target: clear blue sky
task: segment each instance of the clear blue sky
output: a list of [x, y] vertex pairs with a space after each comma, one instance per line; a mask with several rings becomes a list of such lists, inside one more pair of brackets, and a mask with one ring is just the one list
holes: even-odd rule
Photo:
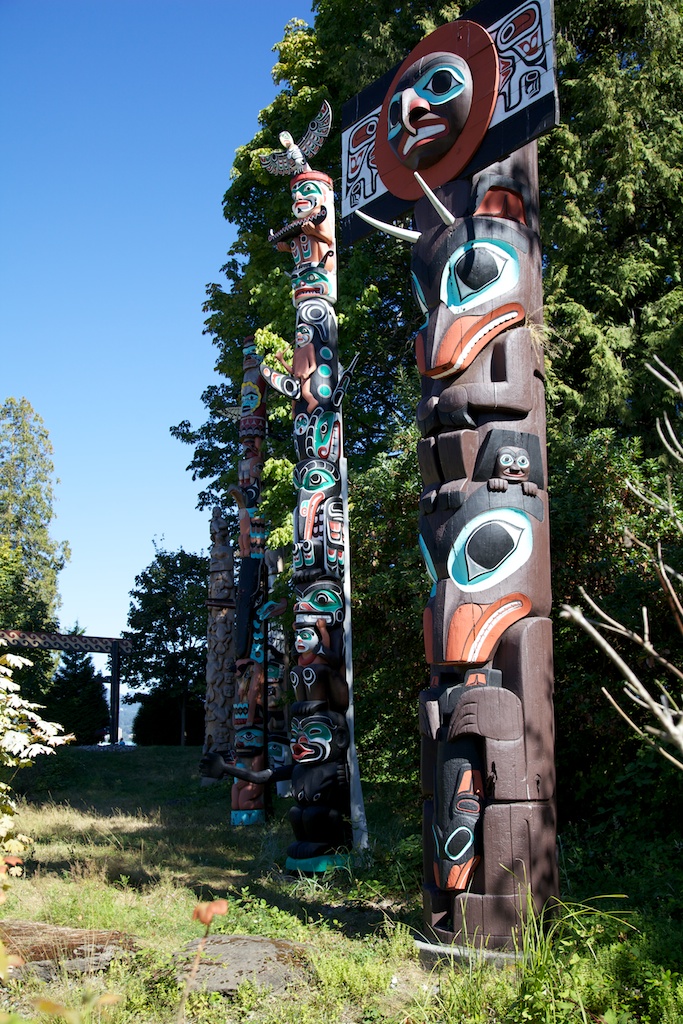
[[215, 350], [203, 332], [205, 284], [216, 281], [235, 232], [222, 217], [221, 203], [236, 148], [254, 136], [259, 111], [274, 98], [272, 48], [290, 17], [312, 21], [310, 0], [263, 0], [244, 4], [234, 0], [0, 0], [0, 399], [25, 396], [44, 420], [52, 441], [58, 486], [53, 537], [70, 542], [73, 559], [60, 578], [62, 628], [69, 629], [77, 619], [92, 635], [117, 636], [125, 626], [133, 578], [154, 558], [153, 538], [169, 549], [207, 550], [209, 514], [195, 510], [198, 487], [185, 470], [192, 452], [169, 435], [169, 427], [185, 418], [198, 425], [205, 418], [199, 395], [213, 381]]

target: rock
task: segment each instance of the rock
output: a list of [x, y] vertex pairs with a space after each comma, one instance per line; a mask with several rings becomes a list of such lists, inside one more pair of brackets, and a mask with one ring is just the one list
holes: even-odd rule
[[[303, 966], [305, 947], [298, 943], [255, 936], [235, 935], [210, 935], [206, 941], [193, 987], [200, 990], [215, 991], [225, 994], [235, 991], [241, 983], [248, 980], [258, 985], [270, 987], [274, 993], [281, 993], [288, 987], [306, 982], [306, 971]], [[185, 978], [201, 939], [190, 943], [186, 948], [188, 967], [178, 978]]]

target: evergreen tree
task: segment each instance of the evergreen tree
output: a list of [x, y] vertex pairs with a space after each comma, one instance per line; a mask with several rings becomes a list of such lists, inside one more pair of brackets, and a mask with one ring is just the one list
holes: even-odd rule
[[[69, 556], [68, 544], [55, 542], [49, 533], [54, 514], [52, 447], [43, 421], [26, 399], [8, 398], [0, 407], [0, 623], [1, 627], [34, 630], [55, 630], [58, 600], [57, 575]], [[17, 680], [30, 698], [39, 699], [48, 686], [53, 670], [53, 658], [48, 652], [34, 651], [32, 665], [17, 672]]]
[[209, 559], [204, 556], [186, 552], [182, 548], [175, 553], [157, 549], [154, 560], [135, 580], [128, 617], [129, 630], [122, 635], [133, 644], [133, 652], [122, 661], [122, 679], [132, 687], [146, 689], [154, 695], [156, 708], [160, 697], [176, 709], [174, 735], [167, 736], [166, 743], [184, 745], [187, 740], [187, 714], [189, 705], [203, 699], [206, 686], [206, 644]]
[[24, 577], [25, 605], [22, 622], [7, 624], [27, 628], [40, 628], [44, 623], [54, 621], [58, 603], [57, 576], [68, 556], [68, 545], [55, 542], [50, 535], [50, 525], [55, 515], [54, 510], [52, 447], [42, 420], [34, 411], [26, 399], [8, 398], [0, 408], [0, 537], [15, 551], [20, 552]]
[[[76, 744], [81, 745], [96, 744], [103, 739], [109, 727], [110, 719], [103, 675], [95, 670], [90, 653], [75, 651], [66, 651], [61, 654], [60, 664], [47, 693], [43, 698], [45, 705], [45, 718], [61, 723], [66, 733], [74, 734]], [[76, 625], [70, 632], [76, 634], [85, 632]]]

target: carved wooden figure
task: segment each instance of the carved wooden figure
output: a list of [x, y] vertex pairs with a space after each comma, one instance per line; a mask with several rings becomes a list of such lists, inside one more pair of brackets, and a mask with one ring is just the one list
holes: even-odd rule
[[[441, 942], [472, 940], [500, 948], [510, 944], [527, 907], [528, 889], [538, 910], [557, 893], [553, 742], [551, 606], [543, 358], [541, 345], [542, 299], [535, 142], [526, 142], [550, 125], [532, 130], [518, 118], [512, 135], [495, 134], [493, 127], [510, 102], [510, 69], [503, 59], [501, 24], [518, 34], [538, 4], [504, 5], [502, 13], [488, 4], [423, 39], [394, 74], [377, 117], [375, 163], [386, 191], [415, 207], [413, 228], [398, 228], [359, 212], [366, 223], [412, 243], [412, 287], [425, 319], [414, 342], [423, 394], [416, 413], [422, 437], [417, 448], [422, 481], [419, 541], [433, 586], [424, 614], [424, 643], [431, 679], [420, 698], [424, 811], [424, 902], [426, 927]], [[533, 94], [538, 78], [524, 78]], [[538, 74], [542, 57], [532, 60]], [[542, 19], [537, 11], [538, 42]]]
[[[295, 840], [288, 849], [287, 868], [315, 872], [344, 863], [350, 846], [366, 844], [364, 812], [353, 742], [350, 589], [347, 551], [346, 480], [341, 406], [353, 365], [345, 373], [338, 362], [335, 304], [337, 294], [335, 216], [332, 178], [309, 167], [306, 157], [314, 155], [329, 130], [332, 113], [327, 103], [298, 146], [287, 132], [279, 136], [286, 152], [272, 154], [262, 162], [274, 173], [293, 172], [290, 183], [294, 220], [268, 237], [276, 248], [293, 256], [292, 299], [296, 312], [294, 351], [291, 365], [278, 353], [282, 370], [262, 365], [259, 372], [272, 388], [292, 400], [293, 428], [297, 462], [293, 477], [298, 499], [294, 513], [293, 571], [295, 640], [290, 661], [289, 679], [294, 693], [287, 759], [281, 735], [273, 746], [273, 757], [269, 766], [253, 760], [232, 765], [215, 758], [207, 768], [211, 775], [231, 774], [240, 793], [269, 780], [291, 780], [294, 802], [290, 814]], [[249, 687], [245, 681], [244, 706], [250, 708]]]

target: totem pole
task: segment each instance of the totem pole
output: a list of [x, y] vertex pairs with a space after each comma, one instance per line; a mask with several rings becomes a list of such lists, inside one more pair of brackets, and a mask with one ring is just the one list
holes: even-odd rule
[[262, 780], [291, 778], [294, 804], [289, 813], [295, 839], [288, 849], [286, 867], [315, 873], [343, 863], [352, 844], [366, 845], [365, 819], [353, 739], [353, 721], [346, 462], [344, 456], [341, 406], [353, 365], [345, 371], [339, 365], [337, 350], [337, 323], [334, 307], [337, 295], [335, 220], [333, 181], [325, 174], [311, 169], [306, 159], [316, 154], [331, 128], [331, 107], [326, 103], [297, 146], [287, 131], [279, 136], [285, 150], [261, 159], [265, 167], [274, 174], [290, 175], [293, 221], [268, 236], [274, 247], [293, 256], [292, 299], [296, 312], [295, 342], [291, 366], [279, 355], [282, 371], [261, 365], [260, 373], [272, 388], [292, 400], [294, 437], [297, 460], [294, 477], [298, 500], [294, 513], [293, 580], [295, 589], [294, 640], [289, 674], [295, 702], [289, 707], [291, 765], [250, 771], [227, 765], [222, 769], [252, 785]]
[[[553, 742], [551, 607], [543, 362], [541, 342], [542, 299], [535, 136], [552, 127], [557, 117], [553, 70], [551, 12], [547, 3], [492, 3], [487, 0], [458, 21], [443, 26], [421, 41], [400, 66], [355, 100], [346, 112], [344, 198], [348, 241], [359, 235], [353, 212], [369, 225], [412, 243], [412, 290], [425, 318], [414, 344], [423, 387], [417, 415], [421, 436], [417, 455], [424, 486], [420, 500], [420, 545], [433, 586], [424, 614], [424, 639], [431, 684], [420, 695], [424, 813], [424, 902], [426, 931], [442, 943], [470, 940], [496, 947], [508, 946], [526, 910], [529, 891], [537, 910], [557, 893]], [[393, 217], [414, 206], [414, 228], [404, 229], [376, 219]]]
[[210, 527], [211, 538], [208, 607], [206, 693], [204, 754], [219, 751], [229, 752], [233, 749], [232, 708], [235, 693], [233, 627], [235, 605], [234, 564], [229, 525], [222, 516], [220, 509], [216, 508], [213, 512]]
[[262, 367], [261, 372], [272, 388], [292, 399], [296, 464], [294, 478], [298, 501], [294, 512], [293, 581], [295, 587], [294, 624], [295, 635], [290, 676], [295, 702], [291, 707], [290, 742], [294, 766], [292, 778], [295, 804], [289, 814], [296, 840], [288, 850], [287, 867], [317, 872], [338, 863], [353, 841], [352, 820], [356, 831], [356, 843], [363, 845], [365, 838], [364, 814], [353, 741], [352, 678], [346, 464], [343, 447], [342, 403], [352, 368], [344, 372], [338, 361], [335, 305], [337, 293], [335, 218], [333, 183], [328, 175], [311, 169], [306, 159], [315, 155], [329, 133], [333, 116], [327, 101], [298, 145], [286, 131], [279, 136], [285, 151], [262, 158], [263, 166], [274, 174], [290, 174], [293, 221], [268, 236], [274, 247], [293, 256], [292, 299], [296, 312], [294, 351], [291, 366], [279, 357], [285, 373]]
[[[259, 371], [260, 362], [251, 337], [243, 341], [243, 373], [239, 427], [241, 454], [238, 469], [238, 484], [230, 487], [228, 492], [237, 504], [239, 521], [239, 575], [235, 608], [233, 646], [235, 661], [230, 713], [231, 729], [228, 742], [208, 748], [200, 764], [204, 777], [221, 777], [223, 773], [215, 770], [216, 763], [236, 765], [248, 772], [260, 772], [267, 768], [269, 735], [276, 752], [286, 731], [282, 683], [284, 672], [284, 645], [277, 642], [277, 633], [269, 640], [268, 620], [283, 609], [267, 599], [277, 568], [277, 556], [265, 550], [266, 532], [264, 520], [258, 513], [263, 463], [261, 451], [266, 428], [265, 382]], [[266, 813], [264, 785], [237, 777], [233, 784], [231, 821], [232, 825], [249, 825], [264, 822]]]

